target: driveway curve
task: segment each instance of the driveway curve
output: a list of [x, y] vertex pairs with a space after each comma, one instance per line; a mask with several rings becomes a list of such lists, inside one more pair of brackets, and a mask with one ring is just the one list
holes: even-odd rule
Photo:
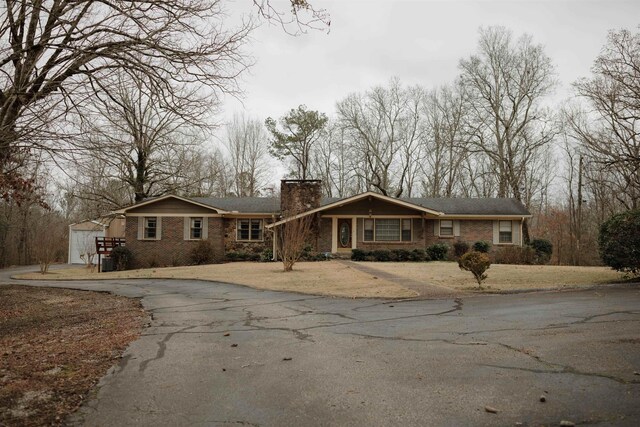
[[[0, 282], [104, 291], [140, 299], [152, 316], [152, 322], [126, 351], [120, 363], [109, 371], [85, 405], [67, 421], [72, 425], [104, 426], [153, 425], [261, 426], [292, 425], [515, 425], [559, 424], [562, 419], [579, 424], [640, 425], [640, 291], [636, 288], [471, 297], [467, 298], [412, 301], [351, 300], [266, 291], [219, 283], [175, 280], [126, 280], [91, 282], [30, 282], [10, 280], [8, 271], [0, 272]], [[497, 409], [497, 413], [486, 412], [487, 406]]]

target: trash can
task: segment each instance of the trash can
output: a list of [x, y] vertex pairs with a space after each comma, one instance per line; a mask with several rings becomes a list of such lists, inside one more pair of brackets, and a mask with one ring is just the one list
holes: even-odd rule
[[114, 271], [114, 265], [113, 261], [110, 257], [106, 257], [102, 259], [101, 271], [103, 272], [107, 272]]

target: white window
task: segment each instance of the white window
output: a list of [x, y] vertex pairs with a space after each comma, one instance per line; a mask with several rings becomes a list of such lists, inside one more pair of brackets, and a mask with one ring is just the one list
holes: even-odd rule
[[411, 242], [412, 238], [412, 219], [364, 219], [364, 230], [363, 241], [368, 242]]
[[512, 234], [513, 236], [512, 227], [512, 221], [499, 221], [499, 243], [512, 243]]
[[238, 219], [237, 222], [237, 241], [263, 241], [263, 219]]
[[440, 236], [453, 236], [454, 234], [453, 225], [453, 221], [451, 220], [440, 220]]
[[157, 239], [157, 217], [144, 217], [144, 226], [143, 239]]
[[190, 239], [195, 240], [202, 239], [203, 237], [203, 218], [191, 218], [190, 221]]

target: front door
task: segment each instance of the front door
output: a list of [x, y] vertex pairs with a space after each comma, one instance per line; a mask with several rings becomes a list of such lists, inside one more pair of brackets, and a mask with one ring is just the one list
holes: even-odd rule
[[352, 241], [351, 239], [352, 233], [351, 229], [352, 221], [350, 218], [339, 218], [338, 221], [338, 249], [351, 249], [352, 245]]

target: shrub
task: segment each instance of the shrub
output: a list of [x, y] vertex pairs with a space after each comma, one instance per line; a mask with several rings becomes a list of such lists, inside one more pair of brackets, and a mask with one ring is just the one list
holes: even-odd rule
[[486, 270], [490, 268], [491, 263], [488, 254], [475, 251], [472, 251], [465, 254], [459, 259], [458, 264], [460, 269], [471, 272], [476, 280], [480, 288], [482, 289], [482, 283], [487, 277]]
[[473, 250], [479, 252], [483, 253], [487, 253], [490, 251], [491, 245], [489, 242], [483, 241], [476, 241], [473, 245]]
[[410, 260], [419, 262], [424, 261], [429, 261], [429, 259], [425, 250], [420, 248], [419, 248], [412, 250], [410, 254]]
[[403, 249], [398, 249], [391, 252], [395, 253], [395, 256], [396, 260], [400, 262], [404, 262], [412, 260], [411, 259], [411, 253], [409, 250]]
[[550, 261], [553, 250], [553, 246], [551, 242], [545, 239], [535, 239], [531, 241], [530, 246], [534, 249], [536, 256], [536, 263], [541, 264], [545, 264]]
[[640, 209], [637, 209], [624, 212], [613, 216], [601, 225], [598, 241], [600, 255], [604, 263], [618, 271], [629, 273], [633, 275], [640, 275]]
[[495, 263], [506, 264], [525, 264], [530, 265], [535, 263], [536, 259], [536, 255], [534, 249], [529, 246], [520, 247], [518, 246], [505, 246], [496, 251], [494, 257]]
[[121, 271], [128, 270], [133, 268], [133, 254], [130, 249], [124, 246], [117, 246], [112, 249], [110, 253], [110, 257], [113, 261], [113, 265], [116, 271]]
[[426, 248], [426, 252], [431, 260], [437, 261], [445, 259], [449, 248], [446, 244], [438, 243], [440, 244], [434, 244]]
[[455, 241], [453, 245], [453, 249], [454, 255], [456, 258], [460, 258], [470, 250], [470, 246], [467, 242], [463, 241]]
[[384, 262], [390, 261], [391, 259], [391, 255], [389, 250], [386, 250], [382, 249], [380, 250], [376, 250], [372, 251], [371, 255], [372, 255], [375, 261]]
[[261, 252], [260, 257], [260, 261], [263, 262], [269, 262], [273, 261], [273, 253], [272, 249], [265, 249]]
[[352, 252], [351, 256], [351, 260], [356, 261], [365, 261], [368, 254], [366, 251], [359, 249], [353, 249]]
[[192, 263], [198, 265], [211, 263], [213, 260], [213, 246], [209, 240], [200, 240], [192, 250], [190, 254], [190, 259]]

